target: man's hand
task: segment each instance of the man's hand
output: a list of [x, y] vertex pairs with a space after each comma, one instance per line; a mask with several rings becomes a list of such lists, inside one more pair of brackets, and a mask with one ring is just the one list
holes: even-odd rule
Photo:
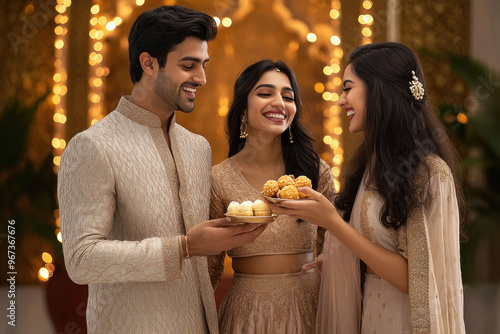
[[205, 221], [191, 228], [187, 233], [187, 242], [190, 256], [201, 256], [216, 255], [246, 243], [253, 242], [266, 228], [268, 224], [247, 224], [241, 225], [233, 222], [228, 218], [222, 218], [213, 220]]

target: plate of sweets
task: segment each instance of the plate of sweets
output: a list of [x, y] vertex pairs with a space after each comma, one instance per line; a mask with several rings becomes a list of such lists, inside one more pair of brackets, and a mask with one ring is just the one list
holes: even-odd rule
[[312, 188], [312, 183], [310, 179], [306, 176], [300, 176], [296, 178], [292, 175], [283, 175], [277, 180], [269, 180], [264, 184], [262, 193], [263, 197], [270, 201], [270, 202], [277, 203], [289, 200], [310, 199], [309, 195], [302, 193], [297, 190], [298, 187], [308, 187]]
[[245, 201], [241, 203], [234, 201], [231, 202], [228, 207], [225, 216], [230, 218], [232, 222], [243, 223], [252, 223], [259, 224], [270, 223], [276, 219], [277, 215], [273, 214], [272, 210], [261, 200], [257, 200], [253, 202], [251, 201]]

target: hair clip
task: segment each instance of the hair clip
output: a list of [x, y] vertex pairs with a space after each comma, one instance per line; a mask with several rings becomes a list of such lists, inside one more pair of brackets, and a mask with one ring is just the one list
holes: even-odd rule
[[412, 77], [413, 81], [409, 82], [410, 86], [409, 87], [412, 94], [416, 101], [417, 100], [422, 100], [425, 92], [425, 88], [424, 90], [423, 85], [419, 80], [417, 76], [416, 78], [415, 71], [412, 71]]
[[277, 72], [281, 72], [279, 68], [277, 67], [275, 67], [275, 68]]

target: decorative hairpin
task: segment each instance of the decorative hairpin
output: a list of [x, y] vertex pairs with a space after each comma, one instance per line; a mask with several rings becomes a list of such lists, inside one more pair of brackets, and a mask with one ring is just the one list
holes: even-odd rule
[[425, 92], [425, 90], [423, 87], [423, 85], [416, 76], [415, 71], [412, 71], [412, 77], [413, 81], [409, 82], [410, 86], [409, 87], [412, 94], [416, 101], [417, 100], [422, 100]]
[[275, 68], [277, 72], [281, 72], [279, 68], [277, 67], [275, 67]]

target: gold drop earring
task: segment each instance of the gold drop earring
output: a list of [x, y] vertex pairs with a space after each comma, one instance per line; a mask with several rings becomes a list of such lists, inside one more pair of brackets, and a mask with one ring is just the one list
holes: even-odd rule
[[290, 143], [292, 144], [294, 143], [293, 138], [293, 136], [291, 126], [289, 128], [289, 135]]
[[248, 120], [246, 112], [246, 110], [243, 115], [241, 120], [240, 131], [240, 138], [245, 139], [243, 138], [247, 138], [248, 134], [247, 129], [248, 124]]

